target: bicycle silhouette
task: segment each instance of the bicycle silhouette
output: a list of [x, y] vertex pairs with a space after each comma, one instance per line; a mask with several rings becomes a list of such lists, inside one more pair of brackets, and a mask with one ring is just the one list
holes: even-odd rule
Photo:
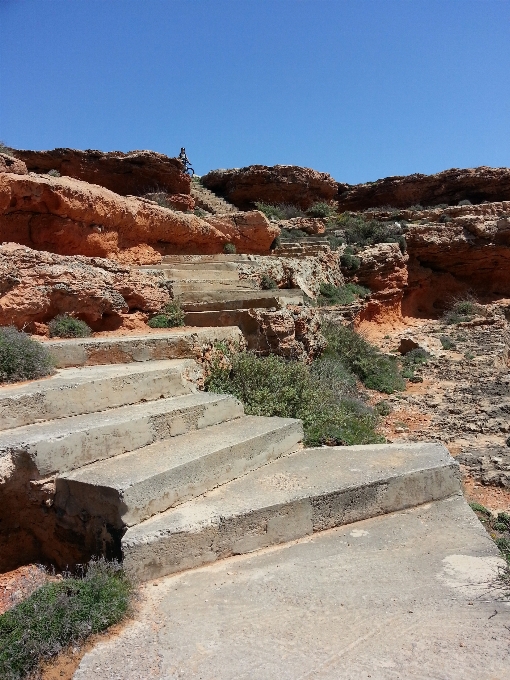
[[181, 162], [183, 166], [183, 172], [193, 177], [195, 174], [194, 170], [188, 158], [187, 157], [186, 152], [184, 147], [182, 147], [180, 153], [178, 157]]

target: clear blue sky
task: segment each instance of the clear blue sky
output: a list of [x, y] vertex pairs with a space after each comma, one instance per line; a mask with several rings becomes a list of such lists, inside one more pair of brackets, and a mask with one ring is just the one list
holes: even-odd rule
[[451, 167], [510, 166], [510, 0], [0, 0], [0, 140], [17, 148], [47, 149], [57, 147], [90, 148], [109, 150], [151, 149], [175, 156], [184, 145], [198, 175], [215, 168], [239, 167], [251, 164], [298, 164], [331, 173], [337, 180], [354, 183], [391, 175], [435, 172]]

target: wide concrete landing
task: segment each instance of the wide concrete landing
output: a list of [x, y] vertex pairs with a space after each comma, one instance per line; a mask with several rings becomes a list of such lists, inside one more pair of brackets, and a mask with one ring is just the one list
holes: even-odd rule
[[228, 560], [146, 584], [134, 619], [118, 634], [85, 654], [73, 680], [146, 680], [410, 680], [507, 680], [510, 676], [510, 605], [498, 599], [502, 592], [492, 586], [502, 561], [496, 548], [462, 497], [455, 497], [320, 533], [295, 543]]

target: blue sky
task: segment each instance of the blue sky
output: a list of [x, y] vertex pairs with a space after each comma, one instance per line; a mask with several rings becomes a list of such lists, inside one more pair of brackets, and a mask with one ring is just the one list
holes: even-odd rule
[[238, 167], [253, 164], [298, 164], [331, 173], [337, 180], [355, 183], [392, 175], [435, 172], [451, 167], [510, 166], [510, 0], [0, 0], [0, 139], [13, 147], [39, 149], [66, 147], [109, 150], [152, 149], [174, 156], [184, 144], [198, 175], [214, 168]]

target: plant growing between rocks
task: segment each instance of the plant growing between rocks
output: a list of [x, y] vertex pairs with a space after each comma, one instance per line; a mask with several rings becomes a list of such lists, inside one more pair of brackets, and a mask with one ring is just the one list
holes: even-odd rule
[[304, 217], [305, 213], [298, 207], [290, 204], [268, 204], [261, 202], [255, 202], [255, 208], [265, 214], [268, 219], [282, 220], [286, 220], [298, 217]]
[[[489, 510], [479, 503], [475, 502], [470, 504], [471, 509], [475, 512], [481, 522], [489, 534], [496, 544], [507, 564], [506, 568], [501, 569], [498, 580], [505, 588], [510, 588], [510, 514], [506, 512], [499, 512], [495, 517]], [[506, 595], [510, 595], [509, 591]]]
[[371, 291], [366, 287], [352, 283], [349, 283], [342, 286], [337, 286], [327, 283], [320, 284], [320, 293], [317, 300], [318, 306], [349, 305], [360, 298], [364, 299], [370, 295]]
[[41, 661], [52, 658], [71, 644], [79, 644], [92, 634], [101, 632], [122, 619], [128, 611], [132, 590], [132, 586], [118, 563], [109, 563], [102, 559], [88, 563], [78, 576], [65, 575], [63, 579], [47, 583], [39, 588], [28, 598], [0, 616], [0, 677], [4, 680], [22, 680], [35, 670]]
[[185, 314], [178, 300], [173, 300], [166, 305], [162, 311], [150, 319], [148, 322], [149, 327], [154, 328], [168, 328], [184, 326], [185, 324]]
[[455, 298], [450, 308], [445, 312], [442, 318], [443, 323], [450, 325], [461, 323], [469, 321], [476, 316], [485, 316], [485, 311], [483, 307], [479, 305], [474, 297], [469, 294], [462, 298]]
[[261, 277], [261, 288], [264, 290], [273, 290], [278, 289], [278, 286], [275, 280], [267, 274], [265, 272]]
[[306, 211], [306, 215], [310, 217], [317, 218], [326, 218], [332, 216], [335, 212], [334, 208], [326, 202], [316, 202]]
[[83, 321], [66, 314], [55, 316], [48, 324], [50, 337], [70, 338], [89, 337], [92, 333], [92, 329]]
[[32, 339], [28, 334], [19, 331], [14, 327], [0, 327], [0, 383], [9, 383], [40, 378], [49, 375], [54, 371], [52, 358], [46, 347], [41, 343]]
[[48, 177], [49, 176], [54, 177], [61, 177], [61, 173], [57, 170], [56, 169], [52, 169], [47, 172]]
[[223, 252], [226, 254], [235, 254], [236, 252], [236, 248], [234, 244], [230, 243], [225, 243], [223, 247]]

